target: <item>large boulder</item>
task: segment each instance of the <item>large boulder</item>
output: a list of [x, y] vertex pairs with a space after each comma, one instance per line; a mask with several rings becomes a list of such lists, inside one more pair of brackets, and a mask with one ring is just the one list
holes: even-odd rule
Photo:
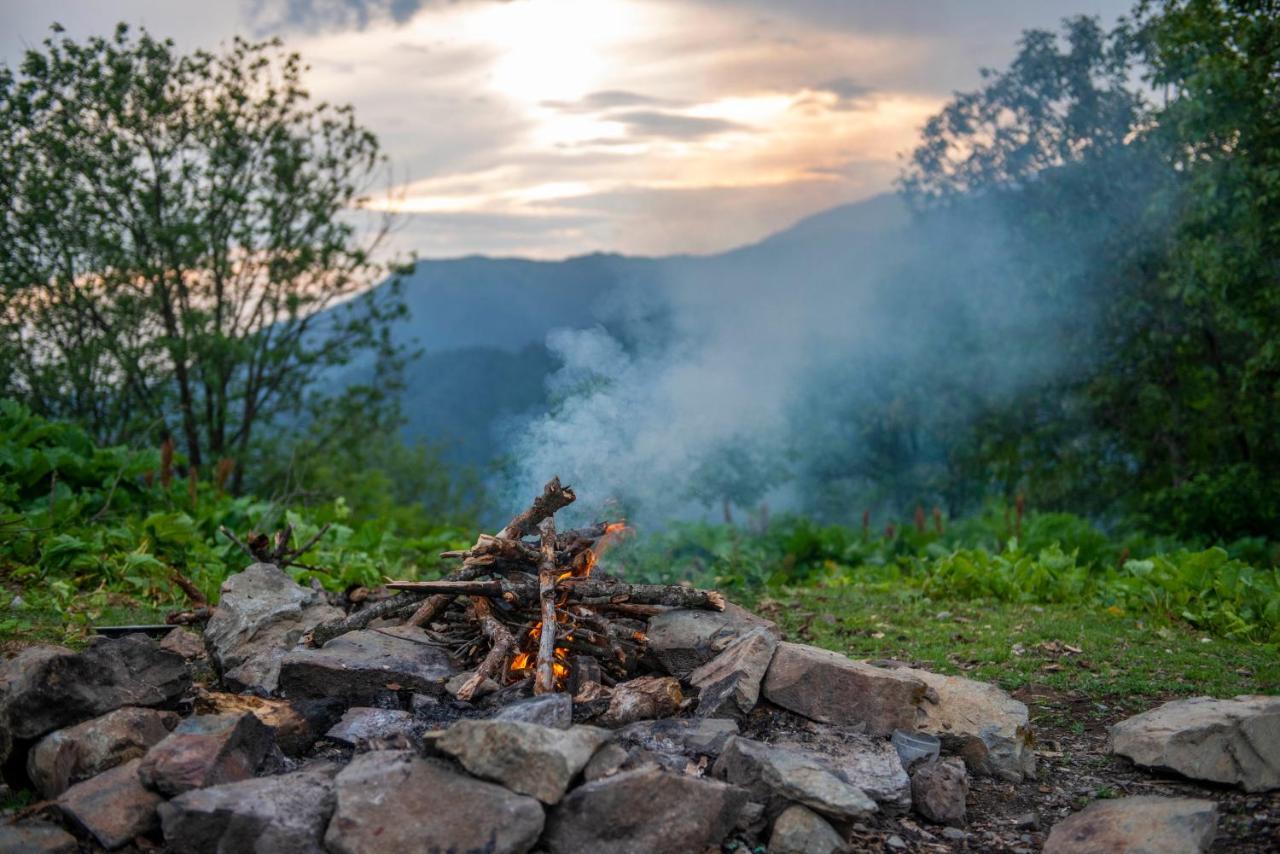
[[701, 852], [718, 845], [736, 823], [747, 801], [747, 793], [738, 787], [706, 779], [669, 773], [652, 768], [619, 773], [585, 784], [573, 790], [551, 811], [543, 843], [552, 854], [678, 854]]
[[1210, 800], [1138, 796], [1120, 799], [1097, 801], [1053, 827], [1043, 849], [1046, 854], [1095, 854], [1099, 852], [1127, 852], [1131, 854], [1197, 854], [1208, 849], [1216, 835], [1217, 805]]
[[714, 658], [691, 672], [688, 678], [689, 684], [698, 690], [697, 716], [706, 717], [736, 717], [748, 714], [755, 706], [759, 697], [761, 683], [767, 671], [779, 641], [777, 633], [765, 627], [757, 627], [739, 636]]
[[471, 778], [438, 761], [420, 758], [408, 751], [376, 751], [358, 755], [336, 778], [337, 806], [325, 835], [325, 849], [332, 854], [379, 854], [392, 851], [398, 854], [481, 851], [491, 854], [522, 854], [532, 849], [543, 829], [544, 812], [536, 798], [514, 794], [503, 787]]
[[1035, 756], [1027, 706], [994, 685], [960, 677], [943, 675], [921, 670], [902, 668], [898, 672], [908, 674], [924, 682], [928, 688], [916, 729], [939, 737], [944, 751], [960, 755], [973, 775], [991, 776], [1018, 783], [1035, 775]]
[[577, 726], [564, 730], [526, 723], [494, 720], [464, 720], [456, 723], [433, 740], [436, 748], [454, 757], [472, 774], [501, 784], [517, 793], [531, 795], [546, 804], [558, 803], [573, 778], [582, 770], [594, 753], [610, 737], [608, 731], [593, 727]]
[[274, 745], [273, 731], [250, 712], [230, 715], [200, 715], [185, 719], [167, 736], [149, 751], [139, 765], [139, 777], [145, 785], [166, 795], [173, 796], [193, 789], [251, 778]]
[[285, 655], [280, 664], [279, 690], [290, 698], [339, 697], [352, 704], [375, 705], [389, 693], [405, 690], [426, 693], [442, 693], [446, 682], [459, 671], [445, 652], [429, 641], [422, 629], [411, 625], [383, 629], [354, 631], [332, 639], [321, 648], [298, 650]]
[[845, 850], [844, 841], [831, 825], [821, 817], [805, 807], [797, 804], [787, 808], [775, 819], [768, 847], [769, 854], [835, 854]]
[[187, 792], [159, 806], [159, 814], [167, 847], [180, 854], [229, 854], [233, 852], [258, 852], [276, 854], [322, 854], [325, 829], [336, 804], [334, 777], [339, 770], [337, 764], [323, 763], [297, 772], [224, 784]]
[[136, 837], [150, 833], [158, 826], [157, 808], [165, 798], [142, 785], [137, 771], [142, 760], [135, 759], [68, 788], [56, 801], [59, 810], [67, 820], [95, 839], [104, 848], [110, 850], [121, 847]]
[[1238, 786], [1252, 793], [1280, 788], [1280, 697], [1253, 695], [1224, 700], [1202, 697], [1174, 701], [1116, 724], [1110, 731], [1110, 750], [1142, 766], [1170, 770], [1193, 779]]
[[754, 801], [764, 803], [769, 814], [776, 814], [792, 803], [798, 803], [824, 815], [840, 820], [859, 819], [877, 811], [876, 803], [860, 789], [837, 776], [820, 757], [804, 751], [768, 745], [742, 737], [731, 738], [713, 768], [713, 775], [747, 789]]
[[762, 688], [764, 696], [775, 704], [816, 721], [844, 725], [863, 724], [870, 735], [888, 736], [896, 729], [910, 730], [915, 728], [918, 709], [926, 693], [924, 680], [904, 670], [880, 668], [833, 652], [806, 645], [785, 642], [779, 644], [768, 670]]
[[58, 646], [31, 646], [0, 666], [0, 712], [3, 716], [3, 728], [14, 739], [31, 739], [125, 706], [165, 707], [173, 705], [191, 688], [191, 673], [182, 656], [160, 649], [151, 639], [132, 635], [114, 639], [100, 639], [80, 653]]
[[821, 762], [840, 778], [863, 791], [883, 809], [890, 812], [905, 812], [912, 805], [912, 784], [896, 749], [888, 740], [869, 737], [861, 733], [827, 725], [815, 725], [805, 732], [783, 732], [774, 743], [779, 746], [804, 750]]
[[134, 707], [125, 707], [74, 726], [54, 731], [43, 737], [28, 754], [27, 763], [28, 774], [35, 788], [46, 798], [54, 798], [70, 786], [129, 760], [142, 757], [149, 748], [166, 737], [179, 721], [178, 715], [173, 712]]
[[665, 612], [650, 619], [646, 633], [648, 650], [670, 675], [684, 679], [695, 669], [716, 657], [741, 635], [758, 628], [763, 628], [777, 637], [778, 631], [776, 625], [730, 603], [723, 611], [695, 610], [674, 610]]
[[343, 611], [329, 605], [323, 592], [300, 586], [274, 564], [257, 563], [230, 577], [222, 583], [219, 603], [204, 630], [205, 644], [224, 683], [232, 690], [268, 694], [276, 690], [281, 658], [300, 641], [305, 633], [321, 623], [343, 618]]

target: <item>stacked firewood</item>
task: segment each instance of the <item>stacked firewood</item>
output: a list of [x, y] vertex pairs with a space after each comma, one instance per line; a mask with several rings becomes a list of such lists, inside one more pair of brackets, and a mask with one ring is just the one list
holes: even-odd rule
[[488, 679], [506, 685], [532, 678], [534, 693], [590, 691], [593, 685], [609, 686], [637, 675], [644, 657], [648, 618], [673, 608], [724, 609], [721, 594], [678, 585], [629, 584], [609, 576], [593, 574], [602, 547], [626, 529], [624, 523], [603, 523], [557, 533], [554, 514], [575, 500], [574, 491], [553, 478], [531, 505], [496, 535], [482, 534], [469, 550], [443, 553], [442, 557], [461, 560], [461, 566], [441, 581], [396, 581], [386, 586], [400, 593], [340, 620], [315, 627], [308, 641], [317, 646], [378, 619], [406, 617], [405, 623], [423, 628], [428, 638], [476, 668], [458, 692], [458, 699], [471, 700]]

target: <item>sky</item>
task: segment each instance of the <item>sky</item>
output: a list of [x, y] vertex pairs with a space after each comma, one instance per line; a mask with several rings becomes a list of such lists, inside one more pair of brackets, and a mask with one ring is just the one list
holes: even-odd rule
[[1130, 7], [1126, 0], [469, 0], [0, 0], [0, 62], [15, 66], [25, 49], [39, 45], [55, 20], [74, 37], [108, 33], [119, 19], [174, 39], [181, 48], [215, 48], [235, 35], [280, 37], [309, 62], [307, 84], [316, 98], [355, 105], [358, 119], [378, 135], [391, 162], [387, 185], [373, 203], [397, 211], [394, 248], [424, 258], [476, 254], [556, 258], [603, 250], [648, 255], [715, 252], [757, 240], [809, 214], [889, 190], [923, 123], [956, 91], [976, 87], [981, 67], [1006, 65], [1022, 29], [1055, 26], [1062, 17], [1084, 12], [1111, 22]]

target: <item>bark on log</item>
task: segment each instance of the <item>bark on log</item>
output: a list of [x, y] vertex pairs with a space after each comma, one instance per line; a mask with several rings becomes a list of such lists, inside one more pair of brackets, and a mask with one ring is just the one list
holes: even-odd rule
[[[672, 608], [724, 610], [726, 599], [718, 592], [673, 585], [630, 584], [624, 582], [591, 578], [567, 578], [556, 583], [556, 589], [568, 596], [568, 601], [603, 608], [614, 608], [622, 612], [645, 615]], [[525, 606], [540, 601], [539, 585], [526, 578], [455, 582], [451, 581], [417, 581], [391, 582], [386, 585], [389, 589], [438, 594], [501, 597], [519, 606]], [[653, 610], [635, 606], [665, 606]], [[624, 603], [627, 608], [615, 608]]]
[[[543, 519], [554, 516], [555, 512], [572, 502], [576, 497], [571, 488], [562, 487], [557, 476], [544, 486], [543, 494], [535, 499], [530, 507], [512, 519], [495, 539], [518, 540], [522, 537], [533, 532]], [[449, 604], [453, 593], [430, 596], [406, 622], [410, 625], [421, 626], [426, 624]], [[448, 581], [463, 581], [475, 578], [488, 572], [488, 568], [468, 560], [463, 567], [448, 576]]]
[[333, 621], [316, 626], [305, 638], [309, 646], [320, 647], [330, 640], [349, 632], [363, 629], [375, 619], [402, 616], [411, 612], [418, 604], [424, 594], [413, 591], [388, 598], [352, 614], [341, 620]]
[[480, 534], [475, 545], [469, 549], [461, 551], [445, 552], [440, 555], [444, 558], [463, 558], [473, 565], [484, 563], [492, 564], [500, 560], [527, 564], [531, 567], [536, 567], [541, 561], [541, 550], [516, 539], [510, 539], [487, 534]]
[[[421, 626], [425, 625], [435, 618], [452, 600], [454, 594], [439, 593], [428, 597], [406, 621], [406, 625]], [[465, 583], [487, 573], [486, 568], [482, 566], [464, 566], [447, 577], [446, 582]]]
[[543, 494], [535, 498], [530, 508], [517, 515], [497, 536], [506, 539], [517, 539], [531, 535], [538, 529], [541, 522], [574, 501], [576, 497], [571, 488], [562, 486], [558, 477], [553, 477], [544, 487]]
[[[542, 560], [539, 567], [538, 593], [541, 610], [541, 625], [536, 663], [534, 690], [535, 695], [555, 692], [554, 658], [557, 628], [555, 595], [558, 570], [556, 563], [556, 540], [554, 516], [549, 516], [540, 522]], [[558, 488], [558, 478], [554, 482]]]
[[514, 647], [514, 639], [509, 630], [493, 616], [490, 602], [485, 597], [476, 597], [473, 601], [473, 607], [483, 632], [490, 642], [490, 650], [473, 675], [458, 689], [457, 700], [470, 701], [486, 679], [498, 675], [499, 685], [505, 680], [505, 660]]

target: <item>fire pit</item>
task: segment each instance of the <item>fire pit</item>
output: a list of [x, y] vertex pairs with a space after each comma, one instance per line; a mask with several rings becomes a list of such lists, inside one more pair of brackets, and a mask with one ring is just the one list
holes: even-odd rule
[[[95, 850], [164, 843], [172, 851], [288, 850], [293, 851], [681, 852], [766, 843], [778, 851], [832, 851], [912, 808], [932, 822], [962, 824], [969, 774], [1019, 781], [1035, 771], [1026, 708], [992, 686], [900, 666], [853, 661], [833, 652], [782, 641], [777, 626], [732, 604], [717, 592], [678, 585], [632, 584], [601, 569], [600, 556], [628, 529], [617, 521], [557, 532], [554, 515], [574, 500], [574, 491], [555, 480], [501, 531], [448, 556], [462, 564], [443, 580], [391, 582], [385, 592], [333, 595], [298, 585], [275, 563], [259, 562], [225, 581], [217, 607], [201, 609], [203, 644], [184, 628], [158, 641], [139, 634], [97, 639], [85, 652], [34, 646], [5, 664], [0, 677], [0, 746], [10, 784], [32, 785], [43, 798], [0, 832], [0, 844], [55, 851], [73, 835]], [[951, 758], [926, 756], [908, 768], [889, 739], [894, 732], [934, 734]], [[288, 554], [286, 532], [268, 557]]]

